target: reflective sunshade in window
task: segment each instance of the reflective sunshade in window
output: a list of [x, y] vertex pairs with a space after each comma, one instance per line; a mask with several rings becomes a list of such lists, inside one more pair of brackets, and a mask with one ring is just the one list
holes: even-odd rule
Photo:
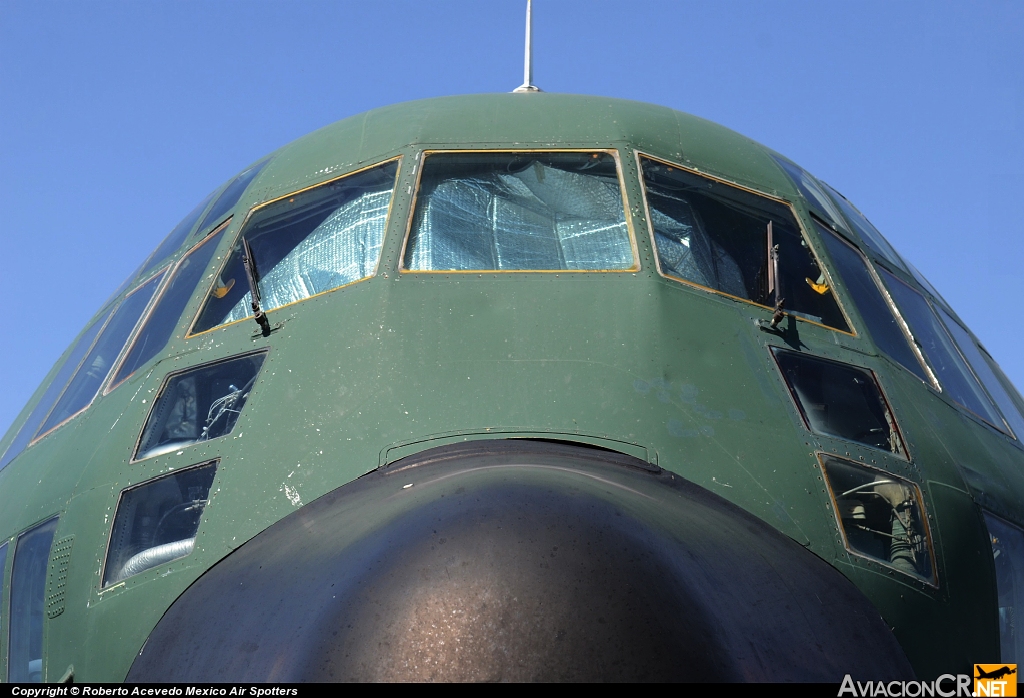
[[268, 311], [372, 276], [378, 264], [388, 212], [398, 170], [397, 159], [289, 196], [256, 209], [247, 219], [238, 243], [234, 247], [192, 330], [198, 332], [252, 316], [251, 296], [243, 263], [242, 239], [248, 242], [253, 254], [263, 310]]
[[804, 170], [798, 166], [780, 157], [774, 156], [772, 157], [787, 174], [807, 201], [810, 208], [837, 227], [846, 228], [843, 217], [832, 200], [825, 193], [814, 179]]
[[834, 189], [823, 183], [823, 184], [833, 196], [834, 200], [845, 215], [847, 219], [860, 236], [865, 245], [881, 257], [901, 269], [906, 270], [905, 263], [889, 242], [884, 237], [853, 204]]
[[820, 454], [821, 463], [841, 527], [846, 547], [852, 552], [871, 558], [900, 571], [934, 583], [933, 554], [920, 491], [916, 484], [891, 474], [850, 461], [825, 454]]
[[94, 345], [39, 431], [39, 435], [46, 433], [87, 407], [99, 391], [159, 285], [165, 275], [163, 271], [135, 290], [124, 299], [101, 332]]
[[[1024, 437], [1024, 419], [1010, 396], [967, 330], [941, 308], [935, 308], [945, 326], [953, 337], [974, 373], [988, 391], [990, 397], [995, 401], [1007, 423], [1019, 438]], [[1003, 430], [1003, 424], [996, 424]]]
[[218, 222], [228, 213], [232, 210], [250, 184], [268, 163], [268, 159], [241, 173], [226, 186], [199, 226], [199, 231]]
[[74, 372], [80, 365], [85, 354], [92, 346], [97, 335], [113, 311], [112, 308], [90, 325], [73, 346], [57, 373], [47, 387], [43, 395], [0, 459], [0, 470], [4, 467], [20, 453], [30, 442], [70, 379]]
[[449, 152], [428, 154], [424, 160], [413, 219], [402, 266], [411, 271], [627, 270], [636, 268], [615, 155], [605, 152]]
[[787, 351], [775, 350], [775, 357], [805, 421], [809, 429], [819, 433], [844, 439], [905, 456], [906, 452], [894, 417], [872, 372], [862, 368]]
[[990, 423], [1001, 426], [1002, 422], [990, 400], [960, 354], [930, 305], [922, 295], [883, 268], [880, 273], [909, 327], [936, 376], [943, 390], [950, 398]]
[[142, 433], [135, 457], [139, 459], [159, 455], [201, 441], [212, 439], [230, 433], [248, 397], [265, 357], [262, 352], [189, 369], [168, 376], [152, 408]]
[[647, 201], [661, 272], [666, 275], [767, 306], [774, 305], [776, 295], [771, 280], [775, 265], [769, 258], [769, 236], [777, 249], [779, 278], [774, 282], [787, 312], [848, 332], [849, 326], [838, 305], [828, 277], [804, 239], [791, 209], [785, 204], [721, 182], [649, 158], [641, 158]]
[[1024, 531], [1017, 527], [985, 511], [985, 520], [991, 542], [995, 568], [998, 599], [998, 612], [1000, 632], [1000, 661], [1010, 663], [1018, 663], [1019, 659], [1024, 657]]
[[199, 218], [206, 209], [216, 192], [209, 195], [177, 225], [145, 262], [144, 267], [140, 273], [144, 273], [165, 259], [183, 245]]
[[54, 518], [18, 536], [16, 545], [11, 579], [8, 657], [8, 680], [12, 683], [42, 682], [43, 674], [43, 620], [45, 613], [45, 597], [49, 555], [58, 519]]
[[156, 566], [188, 555], [194, 548], [195, 538], [216, 472], [216, 461], [185, 469], [156, 478], [122, 492], [114, 518], [103, 575], [102, 587], [119, 582]]
[[207, 269], [221, 239], [222, 232], [208, 238], [188, 252], [178, 263], [169, 282], [137, 335], [135, 340], [119, 366], [111, 384], [111, 390], [125, 380], [164, 348], [180, 322], [185, 308]]
[[892, 359], [924, 381], [932, 382], [909, 343], [907, 336], [893, 312], [868, 267], [866, 259], [853, 247], [820, 225], [817, 229], [829, 252], [839, 274], [854, 302], [876, 346]]

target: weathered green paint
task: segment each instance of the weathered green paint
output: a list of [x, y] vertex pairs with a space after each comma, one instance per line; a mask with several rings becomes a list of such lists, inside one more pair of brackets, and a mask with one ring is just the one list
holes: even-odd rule
[[[0, 535], [9, 538], [55, 513], [61, 516], [57, 537], [75, 534], [64, 613], [45, 626], [46, 679], [57, 680], [73, 664], [76, 681], [120, 680], [166, 607], [211, 565], [296, 508], [282, 490], [287, 483], [307, 503], [386, 462], [436, 445], [466, 439], [542, 436], [612, 447], [655, 463], [736, 503], [837, 566], [876, 603], [922, 676], [966, 670], [969, 663], [999, 658], [991, 554], [975, 499], [1017, 523], [1024, 523], [1024, 455], [1016, 443], [982, 424], [878, 353], [837, 278], [839, 297], [857, 332], [856, 337], [790, 319], [784, 338], [765, 333], [754, 325], [772, 312], [663, 278], [656, 272], [634, 155], [641, 151], [791, 201], [819, 257], [831, 268], [800, 196], [763, 146], [708, 121], [660, 107], [604, 98], [548, 94], [497, 94], [428, 100], [378, 109], [328, 126], [279, 150], [239, 203], [209, 274], [215, 274], [250, 207], [398, 155], [402, 165], [378, 274], [373, 278], [267, 314], [278, 329], [265, 339], [250, 320], [186, 339], [207, 287], [197, 289], [172, 339], [156, 360], [0, 471]], [[421, 150], [429, 149], [612, 148], [619, 152], [641, 269], [634, 273], [401, 274], [397, 267]], [[936, 546], [940, 585], [931, 587], [845, 552], [814, 452], [834, 452], [890, 470], [921, 485]], [[218, 457], [221, 463], [193, 554], [99, 592], [100, 571], [119, 491], [158, 474]], [[769, 346], [784, 346], [869, 368], [878, 374], [908, 443], [911, 461], [806, 431], [770, 355]], [[130, 457], [154, 396], [168, 372], [265, 346], [271, 352], [232, 435], [133, 464]], [[44, 388], [45, 382], [2, 442], [4, 449]], [[1, 644], [6, 645], [8, 613], [2, 613]]]

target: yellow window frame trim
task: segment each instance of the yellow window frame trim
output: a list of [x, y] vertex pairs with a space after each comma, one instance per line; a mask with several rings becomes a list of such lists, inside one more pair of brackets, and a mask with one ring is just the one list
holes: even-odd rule
[[[403, 155], [400, 154], [320, 182], [298, 189], [259, 204], [251, 208], [246, 214], [238, 233], [231, 243], [228, 252], [237, 244], [252, 216], [259, 210], [286, 199], [381, 166], [393, 162], [399, 162], [384, 225], [384, 241], [372, 274], [353, 281], [271, 309], [263, 309], [266, 314], [278, 311], [366, 281], [379, 275], [387, 233], [387, 229], [390, 224], [396, 197], [398, 184], [401, 178]], [[200, 332], [194, 332], [195, 326], [217, 280], [222, 274], [230, 256], [225, 253], [223, 262], [218, 266], [210, 284], [202, 297], [203, 301], [192, 320], [185, 335], [186, 340], [252, 320], [252, 314], [238, 320], [224, 323]]]
[[773, 312], [774, 308], [766, 305], [666, 273], [662, 270], [652, 222], [643, 170], [642, 158], [663, 164], [715, 182], [723, 184], [784, 205], [789, 209], [804, 241], [827, 280], [840, 311], [852, 331], [847, 331], [805, 318], [799, 314], [783, 310], [785, 315], [809, 324], [852, 337], [859, 336], [833, 281], [831, 272], [823, 262], [823, 258], [814, 245], [793, 203], [785, 199], [710, 174], [695, 168], [681, 165], [637, 149], [634, 151], [637, 163], [637, 175], [641, 189], [652, 251], [656, 268], [661, 277], [684, 284], [691, 287]]
[[[618, 148], [515, 148], [469, 149], [445, 148], [443, 149], [426, 149], [420, 152], [416, 165], [416, 179], [414, 193], [410, 204], [403, 241], [398, 257], [398, 273], [403, 274], [443, 275], [458, 274], [542, 274], [635, 273], [641, 270], [635, 231], [629, 214], [628, 197], [620, 154]], [[446, 153], [504, 153], [508, 154], [549, 153], [608, 153], [614, 158], [622, 201], [624, 218], [626, 223], [634, 265], [625, 269], [604, 269], [582, 270], [552, 269], [471, 269], [449, 270], [413, 270], [404, 267], [405, 256], [411, 233], [411, 229], [420, 192], [422, 175], [426, 158], [430, 155]]]

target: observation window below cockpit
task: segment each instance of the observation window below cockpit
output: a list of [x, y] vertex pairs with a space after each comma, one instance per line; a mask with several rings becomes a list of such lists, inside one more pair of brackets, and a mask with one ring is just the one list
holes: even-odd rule
[[265, 358], [265, 353], [255, 353], [188, 369], [169, 375], [155, 400], [140, 437], [134, 460], [157, 456], [192, 444], [226, 435], [231, 432], [248, 398]]
[[247, 245], [252, 253], [252, 279], [257, 285], [262, 311], [269, 311], [371, 277], [375, 272], [379, 261], [388, 214], [398, 171], [397, 159], [285, 197], [261, 206], [252, 212], [190, 331], [197, 333], [253, 316], [251, 283], [243, 261]]
[[1024, 530], [997, 517], [986, 511], [984, 517], [991, 543], [994, 562], [998, 601], [998, 614], [1000, 634], [1000, 661], [1008, 663], [1018, 663], [1024, 656], [1024, 628], [1017, 617], [1018, 613], [1024, 610]]
[[854, 553], [873, 559], [895, 569], [934, 584], [933, 549], [920, 490], [917, 485], [898, 476], [851, 461], [822, 453], [819, 458], [828, 485], [847, 549]]
[[403, 257], [404, 271], [625, 271], [639, 269], [625, 213], [623, 194], [616, 156], [610, 152], [432, 152], [424, 156], [413, 217]]
[[895, 418], [884, 397], [873, 372], [863, 368], [788, 351], [774, 349], [773, 353], [792, 394], [809, 429], [818, 433], [851, 441], [906, 457], [907, 453]]
[[44, 677], [43, 646], [43, 619], [46, 613], [45, 604], [47, 575], [50, 550], [59, 519], [55, 517], [23, 533], [18, 537], [15, 549], [11, 579], [8, 657], [8, 680], [12, 683], [40, 683]]
[[186, 556], [192, 552], [201, 517], [207, 503], [216, 472], [217, 462], [213, 461], [158, 477], [123, 491], [116, 510], [103, 571], [102, 587], [115, 584], [154, 567]]
[[847, 333], [851, 330], [835, 296], [829, 276], [810, 248], [790, 207], [784, 203], [647, 157], [640, 157], [644, 186], [660, 271], [663, 275], [772, 308], [781, 301], [785, 312]]

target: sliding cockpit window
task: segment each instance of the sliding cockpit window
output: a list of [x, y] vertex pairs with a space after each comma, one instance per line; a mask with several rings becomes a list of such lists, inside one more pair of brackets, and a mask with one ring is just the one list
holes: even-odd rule
[[646, 157], [640, 157], [644, 186], [660, 271], [663, 275], [765, 306], [774, 307], [781, 300], [784, 311], [847, 333], [851, 330], [835, 296], [830, 279], [803, 236], [791, 208], [783, 202]]
[[197, 333], [253, 316], [250, 280], [243, 261], [246, 245], [251, 251], [252, 283], [257, 284], [261, 311], [267, 311], [300, 301], [372, 276], [376, 271], [382, 247], [385, 228], [398, 171], [397, 159], [288, 196], [255, 209], [247, 220], [191, 331]]
[[639, 269], [627, 221], [616, 155], [610, 152], [435, 152], [424, 155], [414, 212], [403, 257], [403, 270], [417, 272], [460, 271], [626, 271]]

